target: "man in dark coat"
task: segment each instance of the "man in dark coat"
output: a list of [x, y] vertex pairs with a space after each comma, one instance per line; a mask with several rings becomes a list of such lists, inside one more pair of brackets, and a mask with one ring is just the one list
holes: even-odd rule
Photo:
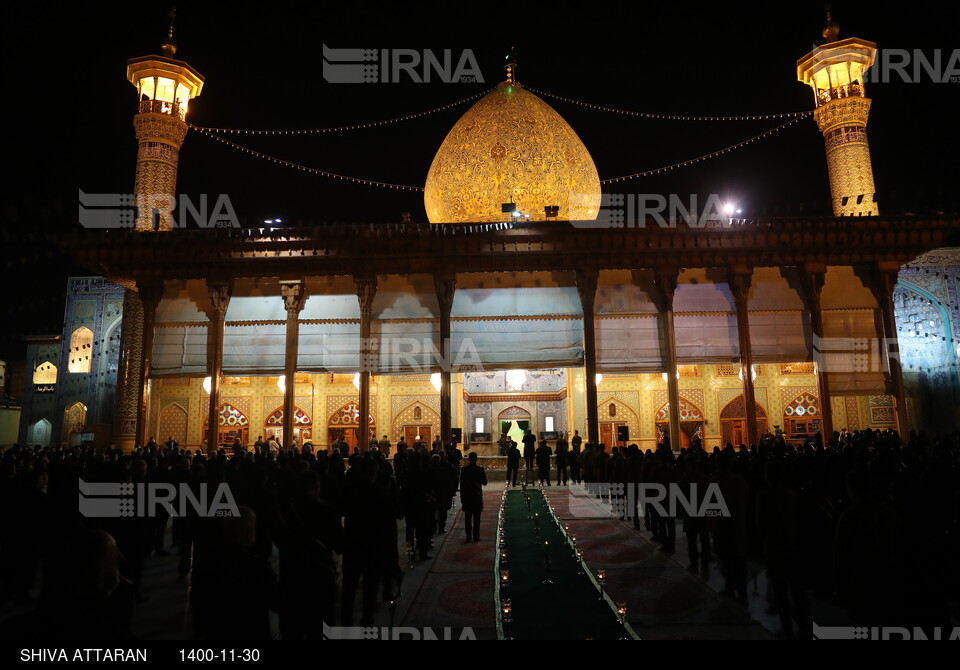
[[507, 455], [507, 472], [506, 481], [513, 486], [517, 485], [518, 472], [521, 459], [521, 451], [517, 448], [516, 443], [511, 441], [508, 448]]
[[460, 480], [460, 495], [465, 519], [466, 541], [479, 541], [479, 529], [480, 517], [483, 506], [483, 486], [487, 486], [487, 478], [484, 470], [477, 462], [477, 452], [469, 452], [469, 464], [461, 469]]
[[557, 471], [557, 477], [558, 485], [566, 485], [568, 477], [567, 471], [569, 458], [568, 444], [565, 438], [561, 436], [557, 441], [555, 451], [555, 459]]
[[552, 451], [545, 441], [541, 441], [540, 445], [536, 451], [536, 459], [538, 470], [539, 481], [541, 484], [546, 480], [547, 487], [551, 485], [550, 478], [550, 462]]
[[533, 469], [534, 461], [536, 450], [536, 439], [530, 430], [527, 430], [522, 440], [524, 446], [523, 451], [523, 456], [526, 462], [526, 468], [528, 471]]

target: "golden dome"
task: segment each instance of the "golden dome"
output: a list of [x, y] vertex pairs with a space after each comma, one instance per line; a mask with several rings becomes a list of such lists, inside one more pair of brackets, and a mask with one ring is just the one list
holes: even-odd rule
[[517, 83], [507, 81], [479, 101], [458, 121], [444, 140], [433, 161], [426, 180], [424, 197], [427, 216], [431, 223], [501, 221], [511, 215], [502, 213], [502, 204], [513, 202], [526, 220], [546, 221], [544, 206], [559, 206], [557, 219], [592, 220], [598, 216], [601, 189], [597, 170], [588, 151], [577, 135], [558, 113], [536, 96], [526, 91]]

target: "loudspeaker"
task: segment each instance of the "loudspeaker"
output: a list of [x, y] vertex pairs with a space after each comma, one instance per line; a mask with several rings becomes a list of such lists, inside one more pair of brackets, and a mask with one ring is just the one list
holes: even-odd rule
[[625, 425], [617, 427], [617, 438], [618, 442], [625, 442], [629, 441], [629, 427]]
[[453, 443], [457, 444], [461, 443], [462, 439], [462, 428], [451, 428], [451, 435]]

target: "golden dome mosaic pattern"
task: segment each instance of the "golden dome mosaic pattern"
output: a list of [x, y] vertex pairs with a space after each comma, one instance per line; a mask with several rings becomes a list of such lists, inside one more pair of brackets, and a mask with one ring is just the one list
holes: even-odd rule
[[557, 219], [592, 220], [597, 217], [600, 203], [600, 183], [596, 168], [588, 151], [577, 135], [558, 113], [536, 96], [524, 90], [516, 83], [504, 82], [472, 107], [455, 125], [445, 139], [435, 157], [428, 174], [425, 186], [425, 206], [430, 223], [503, 221], [511, 215], [502, 213], [502, 204], [512, 202], [526, 220], [546, 221], [545, 206], [559, 206]]

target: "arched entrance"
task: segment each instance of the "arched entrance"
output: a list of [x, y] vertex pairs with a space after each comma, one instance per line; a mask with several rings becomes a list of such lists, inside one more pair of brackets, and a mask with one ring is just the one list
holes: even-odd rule
[[519, 444], [522, 444], [522, 439], [528, 429], [532, 429], [531, 414], [527, 411], [517, 406], [513, 406], [501, 411], [498, 415], [498, 429], [500, 437], [508, 436]]
[[819, 432], [821, 427], [821, 419], [819, 399], [811, 393], [801, 393], [791, 403], [784, 408], [783, 425], [783, 430], [787, 438], [793, 441], [801, 442]]
[[418, 436], [430, 446], [434, 438], [439, 434], [440, 423], [440, 416], [435, 410], [420, 402], [413, 402], [395, 415], [393, 421], [393, 430], [398, 439], [401, 435], [407, 444], [412, 446]]
[[[742, 444], [746, 445], [749, 439], [746, 424], [746, 403], [742, 393], [726, 404], [721, 411], [720, 416], [723, 444], [729, 443], [735, 446]], [[755, 403], [756, 408], [757, 430], [757, 435], [763, 435], [768, 428], [767, 415], [765, 410], [759, 403]]]
[[[671, 445], [671, 449], [689, 448], [690, 442], [694, 437], [700, 438], [702, 443], [703, 437], [704, 414], [699, 407], [681, 396], [679, 399], [680, 445]], [[658, 442], [662, 443], [664, 438], [670, 434], [670, 405], [668, 401], [660, 407], [655, 414], [655, 423], [658, 434]]]
[[[309, 415], [299, 407], [294, 406], [294, 438], [299, 446], [312, 440], [312, 421]], [[275, 436], [279, 443], [283, 445], [284, 418], [282, 405], [268, 415], [264, 422], [263, 433], [265, 441], [271, 435]]]
[[[235, 439], [239, 439], [242, 445], [247, 445], [249, 441], [249, 422], [246, 416], [236, 408], [226, 403], [222, 403], [218, 411], [219, 421], [217, 445], [210, 445], [210, 448], [217, 448], [221, 446], [232, 446]], [[209, 419], [204, 424], [201, 441], [205, 440], [208, 434]]]
[[363, 445], [359, 445], [359, 407], [357, 403], [353, 402], [343, 406], [328, 418], [328, 444], [333, 444], [341, 439], [346, 442], [351, 450], [358, 446], [365, 450], [373, 436], [377, 434], [375, 420], [372, 415], [368, 415], [368, 435]]
[[45, 419], [40, 419], [30, 427], [28, 435], [28, 445], [32, 446], [36, 445], [41, 446], [49, 446], [51, 439], [52, 431], [52, 427], [49, 421]]
[[173, 438], [178, 444], [187, 445], [187, 427], [188, 413], [183, 407], [176, 403], [172, 403], [164, 407], [159, 413], [157, 427], [157, 434], [154, 436], [158, 443], [163, 444], [170, 438]]
[[75, 402], [65, 408], [62, 429], [62, 442], [71, 446], [78, 446], [80, 443], [80, 436], [86, 420], [87, 408], [83, 403]]
[[621, 401], [612, 396], [599, 403], [598, 411], [600, 435], [600, 441], [609, 448], [615, 446], [624, 446], [618, 439], [618, 431], [622, 426], [627, 426], [631, 442], [637, 440], [639, 436], [639, 427], [636, 414], [632, 409]]

